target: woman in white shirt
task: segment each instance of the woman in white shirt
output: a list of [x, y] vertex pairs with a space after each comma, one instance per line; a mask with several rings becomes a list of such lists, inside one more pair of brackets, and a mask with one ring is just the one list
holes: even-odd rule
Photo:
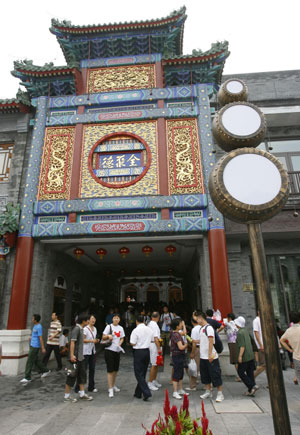
[[104, 350], [105, 361], [107, 366], [107, 371], [108, 389], [109, 397], [114, 397], [114, 393], [121, 391], [115, 384], [116, 379], [119, 368], [120, 358], [120, 352], [124, 352], [121, 346], [122, 346], [124, 339], [125, 335], [123, 327], [119, 325], [120, 319], [120, 315], [114, 312], [113, 318], [113, 322], [111, 325], [107, 325], [103, 332], [103, 340], [112, 340], [112, 344]]
[[97, 330], [95, 326], [96, 319], [94, 315], [90, 315], [89, 324], [83, 329], [84, 339], [83, 350], [83, 354], [85, 359], [85, 363], [86, 371], [89, 367], [89, 374], [88, 391], [95, 392], [99, 391], [95, 388], [95, 382], [94, 378], [95, 374], [96, 352], [95, 344], [100, 342], [97, 338]]

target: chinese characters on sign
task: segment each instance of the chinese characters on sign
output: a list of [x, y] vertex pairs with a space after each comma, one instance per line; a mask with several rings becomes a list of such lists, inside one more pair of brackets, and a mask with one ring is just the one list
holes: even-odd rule
[[141, 153], [124, 153], [122, 154], [113, 154], [109, 155], [105, 154], [100, 154], [99, 157], [99, 167], [102, 169], [115, 169], [141, 166]]

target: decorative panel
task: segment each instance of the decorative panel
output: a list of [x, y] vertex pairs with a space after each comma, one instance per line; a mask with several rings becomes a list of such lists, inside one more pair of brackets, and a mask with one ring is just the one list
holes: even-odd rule
[[40, 175], [39, 192], [39, 199], [69, 199], [72, 163], [73, 147], [74, 143], [75, 127], [53, 128], [47, 128], [44, 143], [44, 149]]
[[97, 93], [115, 91], [150, 88], [154, 88], [156, 84], [155, 77], [155, 65], [135, 65], [133, 66], [115, 67], [111, 67], [92, 69], [89, 70], [87, 86], [87, 93]]
[[86, 198], [127, 196], [146, 195], [156, 195], [158, 191], [157, 148], [157, 124], [155, 120], [146, 122], [124, 123], [85, 125], [83, 139], [80, 198]]
[[200, 155], [200, 147], [198, 135], [197, 123], [197, 119], [185, 119], [181, 120], [171, 120], [167, 121], [167, 137], [169, 161], [169, 179], [170, 193], [173, 194], [196, 193], [204, 193], [204, 186]]

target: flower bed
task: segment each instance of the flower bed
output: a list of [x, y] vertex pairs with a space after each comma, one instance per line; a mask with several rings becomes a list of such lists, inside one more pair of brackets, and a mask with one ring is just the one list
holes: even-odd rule
[[201, 426], [199, 426], [197, 419], [192, 419], [189, 413], [189, 401], [187, 395], [184, 395], [183, 404], [179, 409], [174, 405], [171, 407], [167, 388], [165, 392], [164, 415], [164, 419], [159, 415], [152, 425], [151, 431], [148, 430], [143, 426], [146, 431], [146, 435], [212, 435], [212, 431], [208, 429], [208, 420], [205, 411], [203, 401], [202, 402], [202, 409]]

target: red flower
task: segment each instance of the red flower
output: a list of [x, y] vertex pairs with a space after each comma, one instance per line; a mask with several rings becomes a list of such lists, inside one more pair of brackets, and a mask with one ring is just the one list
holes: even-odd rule
[[194, 431], [195, 431], [199, 428], [198, 424], [196, 420], [194, 420], [193, 423]]
[[178, 421], [178, 411], [176, 406], [174, 404], [170, 410], [170, 415], [175, 423], [176, 422]]
[[182, 430], [181, 426], [178, 420], [176, 423], [175, 431], [175, 435], [180, 435]]
[[183, 409], [185, 412], [187, 417], [188, 415], [189, 417], [189, 400], [187, 395], [185, 394], [184, 393], [183, 405]]
[[168, 422], [168, 418], [170, 414], [170, 402], [167, 388], [165, 391], [165, 399], [164, 408], [164, 412], [166, 423]]
[[159, 421], [159, 417], [158, 419], [156, 419], [152, 425], [151, 431], [151, 435], [155, 435], [156, 431], [155, 432], [155, 427], [158, 421]]
[[209, 423], [205, 412], [203, 400], [202, 401], [202, 405], [201, 403], [202, 409], [202, 415], [201, 419], [202, 429], [202, 435], [208, 435], [207, 431], [208, 427], [208, 423]]

